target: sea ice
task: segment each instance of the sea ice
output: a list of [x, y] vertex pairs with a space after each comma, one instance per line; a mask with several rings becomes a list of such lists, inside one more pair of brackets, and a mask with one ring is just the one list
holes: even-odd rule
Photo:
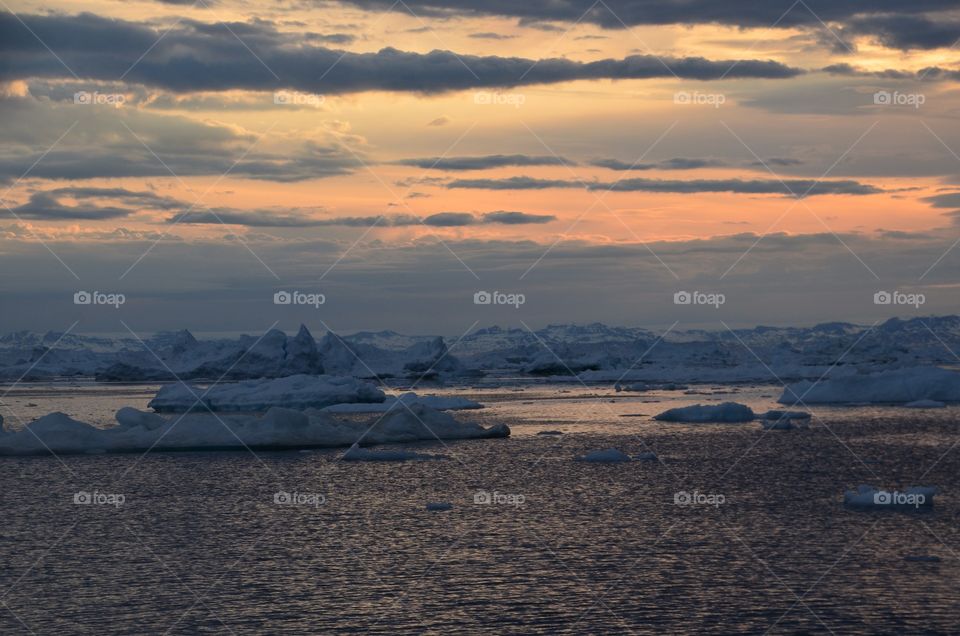
[[183, 412], [191, 409], [221, 411], [263, 411], [276, 406], [298, 409], [327, 407], [334, 404], [364, 402], [379, 403], [385, 401], [385, 394], [371, 383], [350, 377], [328, 376], [294, 375], [282, 378], [250, 380], [233, 383], [217, 384], [208, 389], [182, 383], [171, 384], [163, 386], [148, 406], [159, 412]]
[[452, 415], [414, 404], [409, 411], [405, 409], [368, 421], [345, 421], [317, 409], [297, 410], [275, 407], [260, 416], [249, 414], [217, 414], [195, 412], [164, 416], [127, 407], [118, 410], [116, 427], [101, 429], [73, 419], [62, 413], [52, 413], [36, 420], [20, 431], [4, 431], [0, 438], [0, 454], [87, 453], [95, 451], [112, 452], [131, 452], [149, 449], [160, 450], [269, 448], [276, 449], [350, 446], [356, 443], [378, 444], [427, 440], [477, 439], [509, 437], [510, 430], [505, 424], [499, 424], [486, 428], [474, 423], [457, 421]]
[[951, 402], [960, 401], [960, 373], [936, 367], [912, 367], [867, 374], [850, 375], [828, 379], [818, 383], [803, 381], [787, 386], [778, 401], [783, 404], [808, 403], [908, 403], [924, 400]]
[[756, 417], [753, 411], [748, 406], [733, 402], [725, 402], [717, 405], [695, 405], [670, 409], [654, 417], [655, 420], [670, 422], [693, 423], [735, 423], [752, 421]]
[[397, 397], [388, 395], [383, 402], [375, 403], [368, 402], [342, 403], [324, 407], [324, 411], [332, 413], [382, 413], [398, 407], [402, 408], [402, 403], [407, 405], [420, 404], [436, 410], [460, 410], [479, 409], [484, 408], [482, 404], [466, 398], [455, 396], [420, 396], [413, 392], [406, 392]]

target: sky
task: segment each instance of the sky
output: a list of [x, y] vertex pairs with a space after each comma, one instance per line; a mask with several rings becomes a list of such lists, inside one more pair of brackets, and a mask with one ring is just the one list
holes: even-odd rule
[[569, 322], [714, 328], [847, 321], [868, 324], [894, 316], [956, 313], [960, 254], [960, 9], [951, 1], [545, 0], [377, 0], [371, 1], [163, 0], [3, 1], [0, 17], [0, 331], [146, 332], [184, 328], [205, 332], [292, 330], [301, 322], [321, 331], [380, 330], [457, 335], [491, 324], [534, 327]]

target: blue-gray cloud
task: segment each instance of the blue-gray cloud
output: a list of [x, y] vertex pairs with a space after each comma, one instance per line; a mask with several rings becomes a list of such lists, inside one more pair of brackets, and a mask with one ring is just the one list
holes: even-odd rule
[[818, 181], [806, 179], [770, 180], [712, 179], [678, 180], [646, 179], [625, 179], [610, 183], [589, 181], [539, 179], [525, 176], [519, 176], [501, 179], [458, 179], [446, 183], [446, 188], [457, 188], [499, 190], [534, 190], [556, 188], [584, 188], [588, 190], [607, 190], [619, 192], [651, 192], [689, 194], [715, 192], [727, 192], [745, 194], [783, 194], [793, 196], [807, 196], [831, 194], [862, 195], [877, 194], [883, 192], [881, 188], [851, 180]]
[[419, 168], [452, 171], [460, 171], [479, 170], [509, 166], [545, 166], [568, 165], [576, 163], [556, 156], [543, 156], [516, 154], [499, 154], [495, 155], [450, 157], [430, 157], [405, 159], [394, 162], [400, 165], [414, 166]]
[[[69, 77], [73, 73], [84, 79], [111, 80], [124, 76], [127, 81], [177, 92], [216, 91], [235, 89], [264, 90], [293, 89], [330, 95], [375, 90], [433, 93], [478, 88], [510, 87], [581, 80], [674, 77], [703, 80], [730, 78], [790, 78], [803, 72], [772, 60], [709, 60], [699, 57], [676, 58], [643, 54], [584, 63], [558, 58], [535, 60], [511, 57], [462, 55], [438, 50], [423, 54], [384, 48], [377, 52], [355, 53], [304, 44], [302, 34], [280, 32], [267, 22], [206, 24], [187, 19], [167, 30], [142, 23], [110, 19], [87, 13], [76, 15], [14, 15], [0, 12], [0, 78]], [[60, 58], [50, 55], [48, 45]]]

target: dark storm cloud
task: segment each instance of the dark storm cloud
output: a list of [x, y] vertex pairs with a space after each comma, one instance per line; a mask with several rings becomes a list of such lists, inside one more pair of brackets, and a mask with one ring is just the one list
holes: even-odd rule
[[955, 208], [960, 209], [960, 192], [949, 192], [924, 198], [923, 200], [935, 208]]
[[[688, 79], [749, 78], [790, 78], [803, 72], [770, 60], [709, 60], [697, 57], [678, 58], [641, 55], [583, 63], [559, 58], [536, 60], [509, 57], [464, 55], [438, 50], [423, 54], [384, 48], [377, 52], [354, 53], [303, 44], [302, 34], [280, 33], [268, 22], [209, 24], [186, 20], [167, 30], [138, 23], [108, 19], [87, 13], [76, 15], [20, 15], [25, 25], [10, 13], [0, 13], [0, 79], [9, 80], [36, 77], [67, 77], [74, 73], [83, 79], [114, 80], [123, 77], [128, 82], [163, 88], [175, 92], [216, 91], [233, 89], [272, 90], [284, 88], [330, 94], [378, 90], [429, 93], [468, 89], [543, 84], [585, 79], [639, 79], [677, 76]], [[63, 64], [46, 48], [56, 51]]]
[[450, 157], [434, 157], [416, 158], [400, 160], [394, 163], [402, 165], [413, 166], [425, 169], [456, 171], [480, 170], [508, 166], [544, 166], [567, 165], [576, 163], [556, 156], [535, 156], [519, 154], [506, 155], [502, 154], [495, 155]]
[[895, 69], [887, 69], [876, 71], [870, 71], [844, 63], [826, 66], [821, 71], [834, 75], [848, 77], [857, 77], [893, 80], [934, 81], [960, 81], [960, 71], [938, 67], [929, 67], [914, 71], [903, 71]]
[[884, 46], [902, 50], [948, 48], [953, 46], [960, 38], [960, 20], [939, 17], [933, 20], [925, 16], [911, 16], [895, 14], [883, 14], [854, 18], [846, 23], [841, 34], [868, 35]]
[[54, 196], [47, 192], [36, 192], [31, 195], [28, 203], [12, 208], [13, 216], [18, 219], [31, 220], [99, 220], [120, 218], [128, 216], [134, 211], [127, 208], [84, 204], [70, 205], [64, 205]]
[[459, 179], [446, 184], [446, 188], [457, 188], [499, 190], [521, 190], [557, 188], [584, 188], [588, 190], [607, 190], [619, 192], [652, 192], [690, 194], [712, 192], [727, 192], [745, 194], [783, 194], [795, 196], [806, 196], [830, 194], [866, 195], [884, 192], [880, 188], [850, 180], [820, 181], [802, 179], [784, 180], [744, 180], [736, 179], [708, 180], [704, 179], [692, 180], [628, 179], [612, 183], [596, 182], [583, 182], [571, 180], [549, 180], [521, 176], [502, 179]]
[[[408, 0], [407, 5], [419, 15], [445, 16], [460, 15], [495, 15], [518, 18], [521, 25], [528, 26], [543, 21], [582, 22], [612, 29], [645, 24], [719, 24], [744, 27], [800, 27], [807, 26], [823, 29], [821, 22], [847, 22], [855, 18], [864, 20], [864, 29], [896, 29], [895, 18], [903, 19], [937, 11], [949, 11], [957, 8], [955, 0], [917, 0], [913, 2], [898, 0], [806, 0], [803, 6], [790, 7], [790, 3], [749, 0], [728, 0], [722, 3], [715, 0], [611, 0], [601, 3], [590, 0], [528, 0], [522, 3], [511, 0]], [[385, 9], [391, 6], [391, 0], [344, 0], [365, 9]], [[916, 20], [905, 20], [904, 32], [909, 33], [927, 26], [920, 17]], [[867, 17], [875, 14], [889, 19], [872, 24]]]

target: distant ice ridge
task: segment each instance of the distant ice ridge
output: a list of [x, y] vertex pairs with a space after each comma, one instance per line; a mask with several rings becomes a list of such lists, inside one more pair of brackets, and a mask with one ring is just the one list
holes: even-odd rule
[[914, 403], [926, 400], [945, 402], [960, 402], [960, 373], [936, 367], [913, 367], [871, 373], [829, 378], [818, 383], [803, 381], [789, 385], [778, 400], [781, 404], [808, 403]]
[[52, 413], [29, 423], [26, 429], [14, 432], [4, 430], [0, 437], [0, 454], [86, 453], [188, 450], [213, 450], [276, 449], [350, 446], [356, 443], [369, 444], [395, 443], [428, 440], [480, 439], [509, 437], [510, 430], [506, 425], [500, 424], [485, 428], [477, 424], [458, 421], [451, 415], [420, 405], [412, 405], [371, 421], [345, 421], [317, 409], [296, 410], [274, 407], [261, 416], [237, 414], [221, 415], [193, 412], [172, 417], [125, 407], [116, 412], [117, 425], [107, 429], [99, 429], [61, 413]]
[[272, 407], [282, 407], [294, 409], [321, 408], [344, 403], [383, 403], [386, 395], [371, 383], [351, 377], [294, 375], [275, 379], [248, 380], [235, 383], [219, 383], [208, 389], [182, 383], [163, 386], [148, 406], [158, 412], [182, 412], [192, 409], [220, 411], [265, 411]]
[[323, 373], [368, 378], [466, 377], [483, 374], [552, 376], [588, 382], [660, 383], [677, 382], [759, 382], [772, 380], [772, 374], [787, 381], [819, 378], [829, 370], [831, 377], [896, 368], [950, 364], [954, 361], [948, 349], [960, 350], [960, 316], [940, 316], [906, 320], [892, 319], [874, 328], [846, 323], [826, 323], [807, 328], [775, 327], [713, 331], [695, 330], [664, 333], [640, 328], [611, 327], [597, 323], [586, 325], [551, 325], [533, 332], [526, 329], [482, 328], [457, 339], [455, 357], [441, 336], [406, 336], [387, 331], [346, 335], [327, 333], [318, 342], [303, 325], [294, 337], [274, 329], [261, 337], [248, 335], [237, 338], [197, 339], [188, 331], [162, 333], [140, 340], [134, 337], [106, 338], [70, 334], [17, 332], [0, 337], [0, 377], [31, 380], [62, 376], [85, 376], [107, 381], [171, 381], [175, 379], [235, 380]]
[[670, 422], [687, 423], [737, 423], [753, 421], [757, 416], [748, 406], [733, 402], [725, 402], [717, 405], [704, 405], [698, 404], [690, 406], [670, 409], [655, 416], [655, 420]]

